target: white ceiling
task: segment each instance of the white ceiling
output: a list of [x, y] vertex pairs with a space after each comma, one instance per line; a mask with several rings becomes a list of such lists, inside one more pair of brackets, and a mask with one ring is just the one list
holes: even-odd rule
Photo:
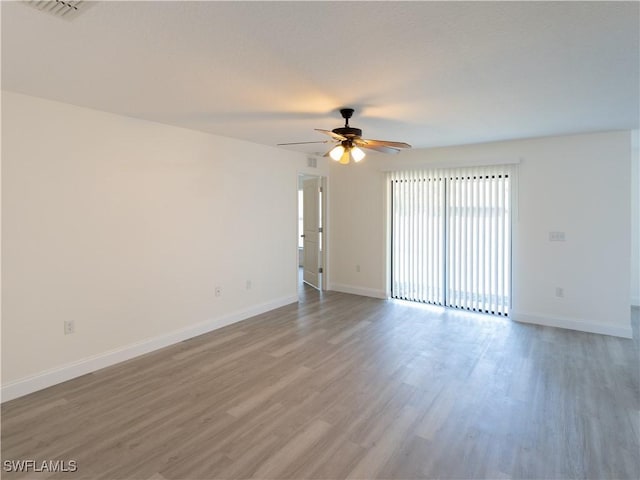
[[[418, 148], [528, 137], [639, 127], [639, 2], [187, 2], [98, 2], [70, 22], [13, 2], [2, 2], [2, 85], [4, 89], [269, 145], [285, 142], [324, 140], [313, 128], [331, 129], [343, 125], [337, 110], [345, 105], [357, 109], [351, 124], [364, 130], [363, 137], [407, 142]], [[325, 145], [302, 145], [291, 149], [325, 153]]]

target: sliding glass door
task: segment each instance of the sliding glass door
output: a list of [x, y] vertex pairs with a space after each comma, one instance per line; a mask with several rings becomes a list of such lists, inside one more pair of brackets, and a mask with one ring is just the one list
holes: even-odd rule
[[501, 315], [509, 315], [511, 275], [511, 174], [509, 166], [466, 169], [394, 172], [390, 174], [391, 188], [391, 273], [392, 297]]
[[446, 194], [444, 178], [419, 172], [402, 172], [404, 176], [392, 180], [392, 233], [391, 237], [392, 251], [392, 297], [402, 299], [441, 305], [445, 305], [445, 286], [444, 281], [446, 259], [445, 228]]

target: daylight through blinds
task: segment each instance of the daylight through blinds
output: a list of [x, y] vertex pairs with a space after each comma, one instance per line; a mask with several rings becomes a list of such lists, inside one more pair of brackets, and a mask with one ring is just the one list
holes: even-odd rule
[[404, 171], [390, 173], [391, 189], [391, 253], [392, 297], [502, 315], [509, 315], [511, 275], [511, 182], [513, 175], [509, 166], [442, 170]]

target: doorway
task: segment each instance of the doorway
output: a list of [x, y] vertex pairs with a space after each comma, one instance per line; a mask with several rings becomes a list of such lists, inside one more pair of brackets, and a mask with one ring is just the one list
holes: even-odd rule
[[325, 204], [326, 200], [325, 189], [326, 177], [299, 174], [298, 179], [298, 273], [299, 287], [309, 286], [319, 291], [325, 290], [325, 260], [326, 256], [325, 225]]

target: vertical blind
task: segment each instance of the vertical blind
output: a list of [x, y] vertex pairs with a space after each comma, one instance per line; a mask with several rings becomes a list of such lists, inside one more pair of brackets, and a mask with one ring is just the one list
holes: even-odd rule
[[509, 315], [511, 276], [511, 184], [512, 174], [510, 165], [446, 170], [430, 170], [391, 172], [389, 176], [391, 184], [391, 273], [392, 297], [501, 315]]

